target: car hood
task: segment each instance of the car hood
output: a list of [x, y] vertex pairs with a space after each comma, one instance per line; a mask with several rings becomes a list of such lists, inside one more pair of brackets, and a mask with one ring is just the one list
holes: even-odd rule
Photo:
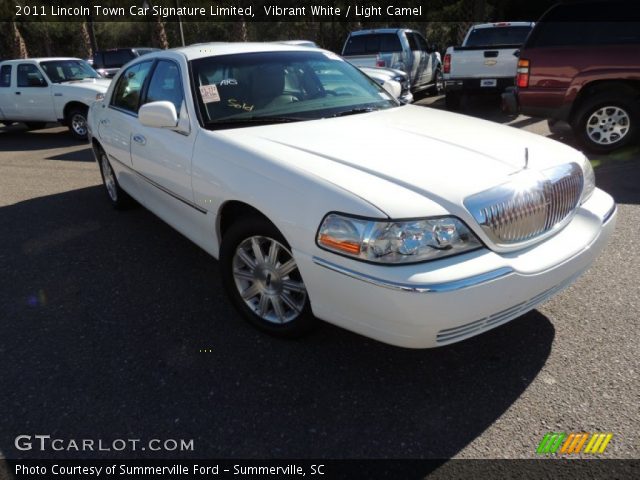
[[367, 200], [392, 217], [412, 215], [406, 191], [429, 199], [452, 213], [462, 208], [464, 197], [508, 181], [509, 176], [525, 168], [525, 156], [528, 156], [528, 169], [542, 169], [568, 161], [582, 162], [582, 154], [565, 145], [538, 135], [467, 116], [413, 105], [363, 114], [311, 121], [227, 130], [219, 133], [235, 138], [239, 142], [249, 134], [262, 154], [269, 151], [279, 161], [314, 174]]
[[54, 86], [57, 90], [64, 91], [75, 91], [80, 89], [92, 92], [101, 93], [105, 93], [110, 85], [111, 81], [110, 79], [99, 78], [101, 79], [87, 79], [72, 81], [56, 84]]

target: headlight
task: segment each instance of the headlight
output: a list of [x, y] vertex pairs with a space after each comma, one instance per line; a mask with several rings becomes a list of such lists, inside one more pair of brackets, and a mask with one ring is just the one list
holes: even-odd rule
[[584, 184], [582, 196], [581, 200], [581, 204], [587, 201], [593, 193], [596, 187], [595, 174], [592, 166], [588, 158], [585, 156], [582, 166], [584, 179]]
[[324, 219], [317, 233], [317, 243], [322, 248], [360, 260], [385, 264], [406, 264], [438, 259], [479, 248], [482, 244], [463, 222], [454, 217], [442, 217], [400, 221], [383, 221], [351, 217], [331, 212]]

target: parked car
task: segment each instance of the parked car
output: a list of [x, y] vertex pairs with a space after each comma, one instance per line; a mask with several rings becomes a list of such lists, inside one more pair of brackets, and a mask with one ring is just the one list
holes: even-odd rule
[[403, 71], [409, 76], [412, 93], [427, 90], [434, 95], [443, 92], [443, 81], [440, 56], [435, 45], [430, 45], [427, 41], [419, 32], [408, 29], [384, 28], [379, 29], [355, 31], [350, 33], [343, 47], [342, 56], [355, 66], [362, 67], [387, 67]]
[[31, 129], [43, 128], [48, 122], [58, 122], [68, 127], [72, 135], [79, 139], [85, 139], [87, 135], [86, 116], [90, 104], [103, 96], [111, 80], [104, 79], [83, 60], [76, 58], [32, 58], [34, 59], [11, 60], [0, 63], [0, 122], [8, 125], [15, 122], [21, 122]]
[[469, 29], [461, 46], [447, 48], [444, 59], [443, 68], [446, 106], [454, 110], [459, 108], [461, 96], [467, 94], [501, 93], [508, 87], [514, 85], [519, 50], [530, 32], [534, 24], [530, 22], [501, 22], [475, 25]]
[[111, 78], [118, 72], [120, 68], [134, 58], [159, 50], [156, 48], [142, 47], [144, 48], [120, 48], [98, 51], [94, 53], [92, 66], [102, 75], [107, 78]]
[[547, 118], [552, 122], [565, 121], [571, 125], [578, 141], [587, 149], [598, 152], [608, 152], [637, 140], [640, 128], [640, 21], [636, 2], [612, 0], [560, 4], [547, 11], [537, 24], [521, 51], [515, 88], [503, 94], [503, 108], [510, 113], [521, 112], [526, 115]]
[[[215, 44], [162, 51], [135, 60], [116, 76], [103, 101], [92, 104], [89, 116], [91, 143], [100, 168], [108, 200], [115, 208], [124, 208], [132, 197], [219, 260], [223, 285], [240, 314], [258, 328], [279, 336], [301, 335], [321, 319], [390, 344], [415, 348], [440, 346], [468, 338], [518, 317], [574, 281], [600, 254], [614, 228], [616, 209], [612, 197], [596, 187], [592, 167], [583, 154], [554, 140], [479, 119], [398, 102], [349, 63], [331, 52], [305, 47], [253, 43]], [[131, 261], [123, 251], [121, 261]]]
[[404, 72], [399, 70], [383, 67], [359, 67], [361, 71], [362, 71], [382, 86], [384, 87], [386, 82], [390, 80], [398, 82], [400, 84], [401, 90], [397, 98], [403, 104], [413, 103], [414, 98], [410, 89], [410, 84], [408, 75]]

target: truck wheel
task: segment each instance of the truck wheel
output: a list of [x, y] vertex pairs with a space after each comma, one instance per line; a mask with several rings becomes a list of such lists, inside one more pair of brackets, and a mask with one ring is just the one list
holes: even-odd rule
[[460, 109], [461, 99], [461, 95], [458, 93], [448, 92], [445, 96], [445, 105], [447, 109], [452, 111], [456, 111]]
[[223, 284], [233, 304], [246, 320], [261, 330], [276, 336], [291, 338], [301, 336], [312, 328], [317, 322], [311, 311], [308, 295], [298, 267], [292, 255], [290, 247], [282, 235], [272, 223], [261, 217], [245, 218], [232, 225], [223, 237], [220, 252], [220, 265]]
[[26, 127], [30, 130], [35, 130], [44, 128], [46, 126], [46, 122], [25, 122]]
[[581, 105], [573, 119], [571, 126], [577, 139], [585, 148], [595, 152], [606, 153], [629, 144], [637, 137], [640, 119], [640, 106], [630, 93], [625, 94], [624, 90], [619, 92], [610, 91], [597, 94], [589, 98]]
[[444, 90], [444, 80], [443, 75], [440, 69], [437, 69], [435, 74], [434, 85], [429, 89], [429, 94], [433, 96], [441, 95]]
[[88, 130], [87, 125], [87, 119], [88, 107], [74, 107], [69, 112], [66, 119], [69, 129], [74, 138], [81, 140], [87, 139]]

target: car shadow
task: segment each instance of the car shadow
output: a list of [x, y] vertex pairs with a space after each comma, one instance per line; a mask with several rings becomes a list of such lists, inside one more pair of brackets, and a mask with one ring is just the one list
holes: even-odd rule
[[274, 339], [241, 322], [224, 295], [216, 261], [141, 207], [122, 213], [109, 208], [102, 187], [96, 186], [25, 201], [0, 208], [0, 220], [5, 232], [0, 253], [2, 317], [0, 324], [0, 362], [3, 366], [0, 427], [0, 449], [7, 458], [111, 458], [114, 453], [18, 451], [14, 445], [16, 435], [45, 434], [64, 439], [194, 439], [194, 452], [127, 452], [125, 457], [262, 458], [451, 458], [502, 416], [527, 388], [548, 359], [555, 334], [552, 322], [537, 310], [483, 335], [461, 343], [432, 350], [411, 350], [392, 347], [326, 324], [307, 337], [293, 341]]
[[22, 124], [15, 124], [0, 128], [0, 152], [31, 151], [47, 149], [72, 147], [76, 146], [80, 146], [87, 143], [75, 139], [71, 136], [66, 128], [53, 124], [48, 128], [29, 130]]

